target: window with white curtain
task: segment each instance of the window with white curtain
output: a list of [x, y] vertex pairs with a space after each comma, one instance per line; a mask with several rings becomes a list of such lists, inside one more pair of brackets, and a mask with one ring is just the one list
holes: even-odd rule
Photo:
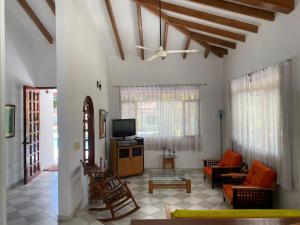
[[292, 189], [294, 180], [293, 167], [292, 126], [291, 117], [292, 119], [291, 100], [290, 61], [286, 61], [254, 73], [232, 80], [231, 85], [231, 122], [232, 147], [243, 154], [245, 160], [250, 163], [254, 159], [260, 160], [277, 171], [279, 184], [288, 189]]
[[200, 150], [200, 89], [199, 85], [163, 85], [161, 86], [134, 86], [120, 87], [121, 111], [121, 116], [123, 119], [132, 118], [136, 118], [137, 135], [145, 138], [145, 149], [152, 150], [170, 149], [175, 150]]

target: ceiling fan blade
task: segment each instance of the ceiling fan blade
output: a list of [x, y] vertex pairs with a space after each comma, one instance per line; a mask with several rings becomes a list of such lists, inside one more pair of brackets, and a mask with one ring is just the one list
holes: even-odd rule
[[142, 46], [136, 46], [136, 48], [147, 50], [151, 51], [155, 51], [155, 49], [150, 48]]
[[169, 53], [167, 54], [181, 53], [197, 53], [200, 51], [198, 50], [169, 50], [165, 52]]
[[149, 62], [156, 59], [160, 57], [159, 55], [153, 55], [153, 56], [147, 59], [146, 61]]

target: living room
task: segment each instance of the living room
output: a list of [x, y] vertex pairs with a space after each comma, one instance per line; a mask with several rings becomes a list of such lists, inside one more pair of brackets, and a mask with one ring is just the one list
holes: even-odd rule
[[[177, 209], [200, 210], [197, 224], [218, 217], [218, 213], [229, 220], [234, 217], [229, 211], [238, 213], [240, 219], [254, 216], [265, 217], [270, 224], [292, 224], [300, 222], [298, 209], [300, 208], [299, 179], [300, 169], [297, 163], [300, 157], [297, 150], [300, 145], [299, 101], [300, 83], [299, 74], [300, 34], [299, 30], [300, 12], [299, 2], [289, 0], [290, 5], [279, 1], [219, 1], [224, 3], [250, 7], [254, 11], [260, 9], [260, 18], [250, 15], [248, 10], [242, 13], [233, 12], [228, 9], [210, 5], [204, 1], [157, 1], [143, 0], [79, 1], [55, 1], [54, 29], [49, 31], [55, 39], [52, 45], [43, 35], [31, 37], [31, 31], [40, 32], [21, 6], [17, 9], [22, 15], [17, 15], [1, 2], [1, 128], [5, 123], [4, 104], [15, 104], [20, 111], [17, 116], [19, 125], [23, 122], [21, 107], [18, 102], [22, 97], [22, 88], [27, 82], [19, 81], [19, 91], [13, 90], [6, 81], [11, 76], [4, 69], [6, 59], [6, 70], [14, 67], [14, 57], [8, 58], [11, 36], [7, 36], [13, 25], [22, 43], [16, 52], [24, 50], [26, 43], [34, 43], [37, 54], [32, 61], [24, 60], [22, 70], [17, 71], [20, 77], [35, 74], [41, 75], [32, 78], [32, 87], [58, 87], [59, 170], [53, 183], [57, 212], [47, 215], [47, 220], [18, 212], [21, 208], [15, 207], [13, 211], [6, 211], [6, 198], [9, 204], [8, 210], [13, 209], [11, 195], [16, 189], [8, 190], [7, 179], [11, 165], [7, 161], [10, 141], [21, 142], [23, 128], [19, 127], [19, 139], [5, 139], [1, 132], [1, 199], [1, 224], [37, 224], [49, 223], [76, 224], [117, 224], [155, 224], [157, 218], [161, 224], [179, 223], [177, 219], [169, 221], [167, 217]], [[121, 186], [126, 189], [126, 197], [136, 202], [136, 206], [125, 206], [113, 216], [109, 208], [104, 212], [90, 212], [102, 191], [97, 189], [94, 202], [89, 184], [96, 173], [109, 177], [120, 173]], [[255, 204], [235, 204], [225, 190], [227, 180], [238, 178], [256, 183], [256, 192], [263, 191], [266, 201], [256, 200]], [[119, 149], [142, 145], [143, 162], [138, 172], [123, 176], [117, 161], [112, 159], [113, 149], [112, 141], [117, 140]], [[200, 26], [186, 27], [170, 17], [208, 26], [245, 36], [245, 42], [204, 31], [205, 35], [224, 40], [215, 44], [216, 38], [206, 42], [218, 48], [210, 47], [187, 32], [199, 33]], [[235, 28], [231, 25], [198, 18], [199, 14], [190, 16], [166, 8], [177, 4], [177, 10], [182, 7], [241, 22], [240, 27], [249, 24], [248, 28]], [[120, 128], [122, 124], [113, 125], [121, 119], [129, 119], [134, 129], [122, 131], [129, 134], [117, 134], [116, 128]], [[256, 178], [250, 177], [251, 173], [260, 169], [268, 174], [261, 180], [271, 179], [268, 184], [258, 184]], [[27, 1], [44, 23], [49, 17], [42, 17], [47, 7], [46, 0], [42, 8], [35, 7], [36, 1]], [[31, 181], [32, 185], [42, 184], [45, 177], [45, 173]], [[203, 160], [216, 160], [212, 169], [204, 170], [209, 165]], [[244, 189], [253, 188], [253, 183], [242, 182]], [[179, 54], [162, 51], [158, 46], [168, 50], [180, 50]], [[142, 138], [142, 143], [137, 140], [123, 137], [132, 135]], [[18, 98], [8, 101], [10, 93], [19, 94]], [[237, 211], [241, 209], [272, 209], [276, 210]], [[237, 163], [227, 163], [236, 155]], [[27, 63], [33, 63], [33, 70], [28, 70]], [[28, 191], [31, 184], [19, 187]], [[233, 149], [234, 155], [229, 156], [227, 149]], [[95, 186], [103, 184], [103, 180], [94, 182]], [[24, 32], [29, 41], [21, 39]], [[221, 173], [213, 175], [218, 166]], [[86, 163], [97, 166], [93, 170]], [[46, 215], [50, 208], [42, 210]], [[155, 49], [149, 51], [140, 47]], [[99, 202], [105, 202], [103, 195]], [[125, 214], [133, 208], [132, 214]], [[292, 211], [278, 211], [286, 208]], [[272, 217], [283, 218], [275, 221]], [[257, 32], [242, 30], [252, 30], [257, 28]], [[148, 61], [151, 56], [156, 58]], [[216, 214], [210, 214], [214, 209]]]

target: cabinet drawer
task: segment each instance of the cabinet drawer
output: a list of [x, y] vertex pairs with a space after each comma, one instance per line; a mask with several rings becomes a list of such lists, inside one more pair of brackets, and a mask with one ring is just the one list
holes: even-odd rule
[[143, 156], [143, 151], [142, 147], [133, 147], [132, 150], [132, 157], [139, 157]]
[[130, 149], [128, 148], [121, 148], [123, 149], [119, 149], [119, 151], [118, 155], [119, 159], [125, 158], [129, 158], [130, 156]]

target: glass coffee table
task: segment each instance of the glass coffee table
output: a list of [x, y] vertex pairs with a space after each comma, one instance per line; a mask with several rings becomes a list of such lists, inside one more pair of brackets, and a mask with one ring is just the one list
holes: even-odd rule
[[184, 169], [150, 169], [149, 172], [148, 190], [149, 194], [152, 194], [154, 189], [182, 189], [186, 189], [186, 193], [191, 193], [191, 180]]

